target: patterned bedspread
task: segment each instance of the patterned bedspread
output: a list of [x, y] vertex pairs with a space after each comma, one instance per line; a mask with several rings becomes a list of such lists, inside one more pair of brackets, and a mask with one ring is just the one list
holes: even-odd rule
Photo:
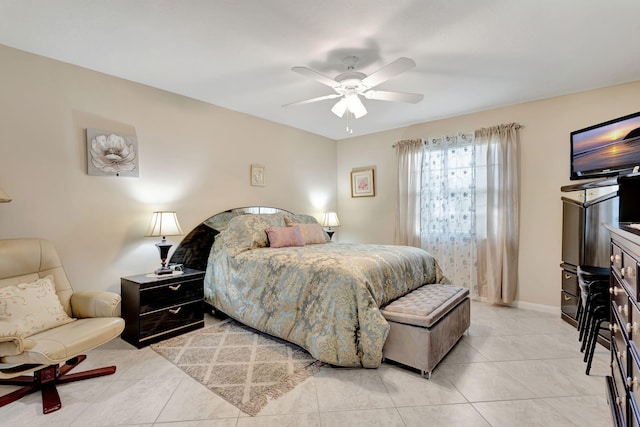
[[218, 246], [211, 254], [205, 279], [205, 299], [215, 307], [246, 325], [296, 344], [304, 348], [318, 360], [335, 365], [353, 367], [378, 367], [381, 361], [383, 345], [389, 330], [389, 325], [379, 311], [379, 307], [426, 283], [448, 283], [434, 259], [425, 251], [417, 248], [400, 246], [327, 243], [301, 247], [275, 248], [257, 248], [241, 252], [233, 256]]

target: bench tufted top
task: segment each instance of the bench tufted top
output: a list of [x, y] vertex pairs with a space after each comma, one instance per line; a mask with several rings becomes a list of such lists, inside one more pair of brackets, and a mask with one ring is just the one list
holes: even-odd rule
[[383, 316], [389, 321], [425, 327], [429, 327], [433, 325], [459, 303], [469, 295], [469, 290], [465, 288], [451, 285], [429, 284], [421, 287], [400, 298], [395, 300], [381, 309]]

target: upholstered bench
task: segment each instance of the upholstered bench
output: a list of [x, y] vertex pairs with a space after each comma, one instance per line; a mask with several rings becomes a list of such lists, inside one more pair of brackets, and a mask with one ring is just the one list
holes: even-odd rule
[[423, 376], [429, 378], [434, 368], [457, 342], [470, 325], [470, 313], [469, 290], [465, 288], [449, 285], [431, 284], [423, 286], [392, 302], [381, 309], [382, 314], [390, 324], [390, 332], [383, 348], [383, 358], [391, 360], [420, 370]]

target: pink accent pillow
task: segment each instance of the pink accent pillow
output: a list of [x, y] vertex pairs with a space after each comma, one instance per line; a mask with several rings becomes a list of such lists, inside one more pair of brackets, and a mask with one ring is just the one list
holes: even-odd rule
[[265, 229], [267, 233], [269, 241], [269, 246], [273, 248], [292, 247], [297, 247], [305, 245], [301, 232], [300, 226], [293, 226], [291, 227], [269, 227]]
[[311, 224], [293, 224], [292, 227], [299, 226], [301, 231], [302, 237], [305, 245], [312, 244], [323, 244], [327, 242], [324, 231], [319, 223], [315, 223]]

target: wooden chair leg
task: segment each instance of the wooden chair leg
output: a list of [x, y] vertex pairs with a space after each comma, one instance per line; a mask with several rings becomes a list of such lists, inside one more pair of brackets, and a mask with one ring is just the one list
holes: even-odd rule
[[21, 388], [5, 395], [0, 397], [0, 408], [38, 390], [41, 390], [42, 396], [43, 413], [48, 414], [58, 410], [62, 407], [59, 394], [56, 387], [58, 383], [66, 383], [113, 374], [116, 370], [116, 366], [111, 366], [70, 374], [69, 372], [86, 359], [86, 355], [81, 355], [73, 359], [62, 365], [52, 365], [36, 371], [30, 376], [20, 376], [12, 379], [4, 380], [0, 380], [0, 384], [23, 385]]
[[42, 405], [44, 414], [48, 414], [60, 409], [62, 405], [61, 404], [60, 397], [56, 388], [56, 378], [58, 374], [58, 365], [53, 365], [35, 372], [34, 375], [34, 381], [40, 384], [39, 385], [42, 393]]

